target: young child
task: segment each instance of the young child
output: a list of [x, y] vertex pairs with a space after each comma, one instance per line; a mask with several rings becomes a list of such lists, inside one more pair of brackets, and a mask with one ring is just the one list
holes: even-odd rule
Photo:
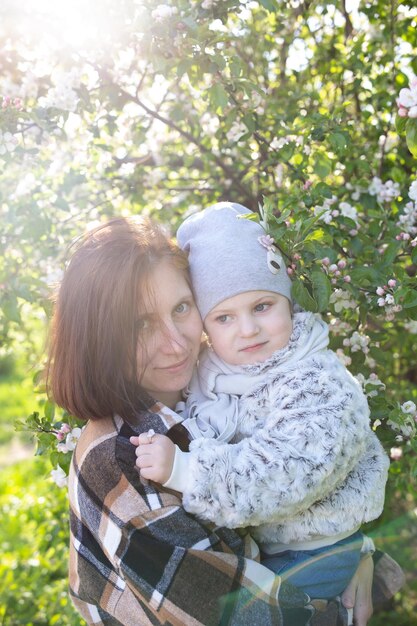
[[183, 493], [183, 503], [188, 512], [227, 527], [251, 526], [251, 533], [260, 545], [263, 564], [316, 598], [332, 598], [343, 591], [355, 572], [362, 554], [371, 550], [372, 542], [359, 531], [360, 524], [378, 518], [382, 510], [389, 462], [380, 443], [370, 427], [367, 401], [358, 383], [328, 347], [328, 328], [318, 315], [304, 312], [292, 313], [291, 286], [284, 262], [258, 222], [238, 217], [249, 212], [244, 206], [231, 203], [220, 203], [188, 218], [178, 230], [178, 244], [188, 252], [192, 282], [197, 303], [210, 344], [202, 354], [183, 406], [184, 425], [194, 437], [189, 452], [183, 452], [166, 438], [158, 435], [155, 441], [143, 434], [137, 455], [145, 454], [154, 480]]

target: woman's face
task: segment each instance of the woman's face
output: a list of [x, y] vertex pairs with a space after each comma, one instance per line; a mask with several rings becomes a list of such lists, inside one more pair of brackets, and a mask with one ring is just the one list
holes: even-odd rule
[[160, 262], [152, 272], [149, 278], [150, 289], [144, 296], [138, 318], [139, 336], [137, 351], [138, 370], [141, 386], [154, 398], [173, 408], [180, 399], [182, 389], [189, 383], [199, 352], [202, 333], [202, 322], [194, 301], [193, 295], [182, 270], [176, 268], [168, 258]]

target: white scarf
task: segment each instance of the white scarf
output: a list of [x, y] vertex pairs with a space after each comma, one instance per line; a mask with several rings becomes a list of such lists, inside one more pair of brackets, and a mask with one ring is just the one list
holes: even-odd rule
[[186, 401], [178, 404], [175, 410], [185, 416], [183, 424], [189, 431], [194, 439], [201, 437], [214, 438], [221, 442], [229, 442], [236, 433], [239, 417], [239, 400], [241, 395], [250, 393], [253, 388], [266, 381], [270, 370], [274, 375], [280, 371], [285, 370], [306, 356], [326, 349], [328, 345], [328, 328], [318, 315], [303, 312], [294, 314], [293, 330], [288, 345], [277, 351], [265, 362], [247, 366], [228, 365], [209, 348], [202, 354], [197, 368], [185, 393]]

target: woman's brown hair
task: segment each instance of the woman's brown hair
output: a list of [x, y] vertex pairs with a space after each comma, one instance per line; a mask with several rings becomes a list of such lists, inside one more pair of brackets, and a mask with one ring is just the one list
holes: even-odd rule
[[[138, 405], [138, 395], [136, 351], [138, 333], [135, 327], [142, 295], [151, 272], [160, 261], [169, 258], [177, 268], [187, 271], [186, 255], [169, 239], [161, 227], [147, 218], [117, 218], [90, 231], [78, 242], [67, 266], [56, 298], [50, 333], [50, 345], [46, 376], [48, 393], [57, 404], [81, 419], [98, 419], [117, 414], [128, 420]], [[127, 372], [135, 373], [128, 377]]]

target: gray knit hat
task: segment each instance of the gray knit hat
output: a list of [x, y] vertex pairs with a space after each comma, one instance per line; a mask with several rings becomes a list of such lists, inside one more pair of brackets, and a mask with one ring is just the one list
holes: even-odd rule
[[221, 202], [187, 218], [177, 231], [177, 239], [179, 246], [188, 253], [191, 277], [197, 305], [203, 320], [212, 309], [224, 300], [244, 292], [256, 290], [269, 291], [283, 295], [291, 301], [291, 284], [284, 261], [259, 223], [238, 216], [251, 213], [249, 209], [239, 204], [227, 202]]

